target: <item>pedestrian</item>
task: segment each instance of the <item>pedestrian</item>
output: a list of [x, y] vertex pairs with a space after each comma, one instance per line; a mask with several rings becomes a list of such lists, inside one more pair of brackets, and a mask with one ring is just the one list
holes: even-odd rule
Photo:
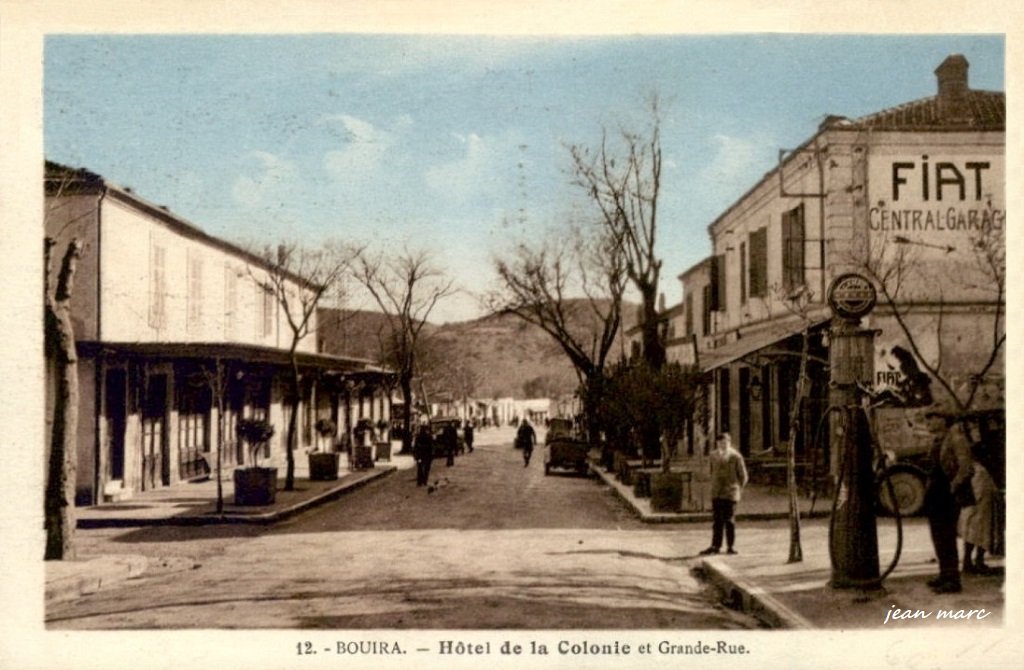
[[474, 435], [474, 427], [472, 421], [467, 420], [464, 425], [463, 438], [467, 449], [470, 454], [475, 450], [473, 446], [475, 436]]
[[[985, 552], [991, 552], [993, 531], [993, 500], [997, 486], [987, 470], [975, 456], [972, 465], [974, 472], [970, 481], [975, 504], [962, 508], [958, 529], [964, 543], [964, 553], [962, 561], [962, 572], [969, 574], [987, 574], [991, 571], [985, 561]], [[980, 443], [972, 446], [972, 456], [976, 449], [985, 448]]]
[[434, 439], [429, 424], [425, 422], [420, 425], [414, 441], [413, 454], [417, 469], [417, 486], [424, 486], [428, 484], [430, 471], [434, 453]]
[[926, 583], [936, 593], [956, 593], [962, 591], [958, 553], [957, 528], [961, 508], [974, 503], [971, 485], [973, 467], [969, 448], [961, 425], [941, 413], [930, 412], [926, 415], [929, 430], [934, 436], [930, 454], [931, 464], [925, 496], [925, 501], [932, 543], [939, 566], [939, 574]]
[[458, 438], [456, 429], [454, 423], [449, 422], [443, 427], [440, 439], [446, 455], [446, 466], [450, 467], [454, 465], [454, 461]]
[[713, 529], [711, 545], [699, 553], [703, 555], [718, 554], [721, 550], [724, 533], [728, 554], [736, 554], [735, 543], [735, 509], [740, 499], [742, 490], [748, 482], [748, 475], [742, 455], [732, 447], [730, 433], [722, 433], [717, 436], [714, 449], [710, 455], [710, 473], [713, 521]]
[[527, 467], [533, 452], [536, 441], [536, 433], [528, 419], [524, 418], [518, 428], [516, 438], [516, 447], [523, 450], [524, 467]]

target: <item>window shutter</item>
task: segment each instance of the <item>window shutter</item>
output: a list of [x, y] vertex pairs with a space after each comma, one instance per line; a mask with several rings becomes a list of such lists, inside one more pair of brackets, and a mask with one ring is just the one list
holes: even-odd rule
[[804, 266], [805, 262], [804, 253], [805, 232], [804, 213], [804, 205], [802, 204], [797, 207], [784, 213], [782, 220], [783, 244], [783, 261], [784, 283], [786, 290], [790, 291], [804, 284]]
[[764, 297], [767, 292], [767, 229], [763, 226], [749, 235], [749, 296], [754, 297]]
[[747, 273], [747, 246], [745, 242], [740, 244], [740, 282], [741, 304], [746, 304], [747, 300], [747, 286], [748, 282]]
[[712, 256], [710, 259], [710, 285], [709, 300], [705, 303], [708, 311], [716, 311], [720, 310], [719, 301], [720, 290], [719, 286], [720, 272], [720, 262], [721, 256]]

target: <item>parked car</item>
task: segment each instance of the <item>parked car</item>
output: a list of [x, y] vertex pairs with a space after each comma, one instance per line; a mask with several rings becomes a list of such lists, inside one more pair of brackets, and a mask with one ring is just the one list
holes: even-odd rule
[[[926, 410], [910, 410], [895, 408], [876, 409], [876, 432], [886, 453], [885, 465], [879, 464], [876, 480], [879, 502], [883, 511], [893, 515], [898, 507], [901, 516], [913, 516], [923, 512], [928, 472], [932, 465], [930, 453], [933, 435], [925, 429], [923, 420]], [[976, 458], [986, 466], [999, 488], [1005, 488], [1005, 412], [1001, 408], [947, 414], [964, 429]]]
[[435, 441], [435, 447], [434, 452], [435, 458], [446, 456], [444, 445], [440, 441], [442, 432], [446, 426], [453, 425], [456, 430], [457, 441], [456, 442], [456, 455], [464, 454], [466, 449], [464, 440], [461, 431], [461, 420], [456, 417], [435, 417], [430, 420], [430, 425]]
[[575, 438], [572, 419], [556, 418], [549, 422], [544, 444], [544, 465], [545, 475], [550, 475], [553, 469], [568, 469], [581, 474], [586, 474], [588, 470], [587, 458], [589, 450], [589, 445], [586, 441]]

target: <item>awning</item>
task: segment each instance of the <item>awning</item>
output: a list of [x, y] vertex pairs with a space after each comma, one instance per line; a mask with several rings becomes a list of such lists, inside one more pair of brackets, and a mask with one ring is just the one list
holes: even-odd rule
[[701, 351], [699, 356], [700, 370], [707, 372], [757, 353], [769, 354], [771, 352], [761, 352], [786, 339], [802, 332], [806, 328], [814, 329], [830, 321], [830, 318], [814, 313], [807, 320], [798, 317], [776, 320], [762, 328], [746, 330], [741, 329], [739, 339], [719, 347]]
[[[284, 365], [290, 364], [289, 351], [277, 348], [227, 343], [178, 343], [156, 342], [113, 342], [79, 341], [76, 347], [81, 355], [92, 357], [116, 355], [171, 359], [230, 359], [251, 363], [262, 363]], [[300, 366], [333, 372], [356, 373], [388, 373], [370, 360], [317, 353], [297, 352], [297, 359]]]

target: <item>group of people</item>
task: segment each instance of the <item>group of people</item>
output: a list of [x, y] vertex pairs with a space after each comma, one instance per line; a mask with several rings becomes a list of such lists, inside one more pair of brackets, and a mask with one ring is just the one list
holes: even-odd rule
[[[963, 424], [939, 413], [930, 413], [928, 417], [930, 431], [935, 435], [931, 455], [932, 466], [928, 479], [925, 500], [931, 538], [939, 567], [939, 574], [927, 582], [935, 593], [956, 593], [962, 591], [961, 572], [971, 574], [985, 574], [991, 571], [984, 558], [992, 549], [994, 495], [998, 487], [979, 456], [985, 445], [971, 442]], [[735, 554], [735, 510], [743, 489], [749, 480], [742, 455], [732, 447], [729, 434], [724, 433], [717, 436], [710, 460], [713, 521], [711, 544], [700, 555], [720, 554], [724, 541], [727, 554]], [[958, 535], [963, 540], [962, 562], [958, 550]]]
[[[439, 434], [435, 437], [429, 421], [423, 421], [420, 425], [413, 442], [413, 455], [417, 468], [417, 486], [426, 486], [429, 481], [429, 476], [437, 445], [441, 445], [441, 452], [446, 456], [446, 466], [450, 467], [454, 465], [456, 453], [458, 449], [458, 430], [454, 422], [446, 423]], [[472, 453], [474, 449], [474, 424], [470, 421], [465, 421], [463, 425], [463, 440], [467, 452]]]
[[962, 571], [969, 574], [982, 574], [990, 571], [984, 560], [986, 553], [991, 551], [993, 505], [996, 486], [991, 474], [981, 461], [984, 446], [978, 443], [972, 444], [964, 424], [938, 413], [929, 413], [929, 428], [935, 436], [931, 453], [932, 466], [929, 476], [925, 499], [931, 537], [940, 572], [927, 583], [935, 593], [956, 593], [962, 591], [961, 564], [958, 553], [958, 535], [962, 537], [964, 544]]

